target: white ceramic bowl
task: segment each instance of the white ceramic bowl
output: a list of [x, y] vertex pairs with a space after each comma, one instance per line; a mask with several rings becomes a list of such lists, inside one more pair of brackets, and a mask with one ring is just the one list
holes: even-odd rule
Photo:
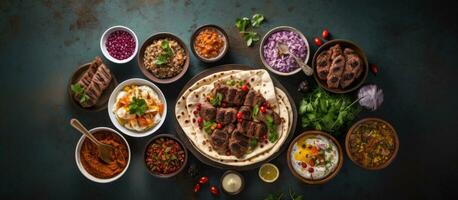
[[[144, 79], [137, 78], [133, 78], [125, 81], [119, 84], [113, 91], [109, 99], [108, 104], [108, 113], [112, 123], [119, 130], [123, 133], [132, 137], [144, 137], [152, 134], [158, 130], [161, 127], [165, 120], [167, 112], [167, 103], [164, 95], [160, 89], [153, 83]], [[157, 94], [159, 98], [164, 104], [164, 112], [161, 121], [154, 127], [143, 132], [139, 132], [128, 129], [121, 125], [116, 118], [113, 112], [113, 108], [116, 101], [116, 98], [119, 92], [127, 85], [145, 85], [151, 87]]]
[[265, 67], [272, 72], [278, 75], [284, 76], [288, 76], [293, 75], [297, 73], [303, 69], [300, 67], [290, 72], [284, 73], [286, 72], [281, 72], [271, 67], [266, 61], [264, 57], [263, 50], [264, 52], [263, 47], [267, 41], [267, 40], [272, 34], [277, 32], [280, 31], [289, 31], [296, 32], [303, 40], [307, 49], [307, 54], [304, 60], [303, 61], [306, 65], [308, 61], [311, 53], [311, 52], [309, 44], [305, 36], [298, 30], [292, 27], [286, 26], [280, 26], [272, 29], [268, 32], [265, 35], [262, 40], [260, 44], [259, 51], [260, 58]]
[[101, 131], [105, 131], [112, 132], [116, 134], [120, 137], [121, 137], [127, 147], [129, 158], [128, 156], [127, 164], [123, 171], [117, 175], [113, 177], [108, 179], [104, 179], [96, 177], [88, 173], [84, 167], [83, 166], [80, 159], [80, 153], [81, 147], [85, 138], [86, 138], [84, 135], [80, 138], [77, 144], [75, 152], [75, 158], [78, 168], [83, 175], [90, 180], [99, 183], [107, 183], [112, 182], [120, 178], [127, 170], [129, 166], [131, 158], [131, 151], [128, 143], [124, 137], [118, 132], [110, 128], [106, 127], [96, 127], [98, 128], [93, 128], [88, 132], [93, 133]]
[[[109, 28], [105, 31], [101, 37], [100, 42], [100, 47], [103, 54], [106, 58], [112, 62], [120, 64], [126, 63], [132, 60], [136, 56], [138, 49], [139, 44], [138, 43], [138, 39], [136, 35], [132, 30], [127, 27], [118, 25], [119, 26], [114, 26]], [[127, 32], [131, 34], [134, 37], [135, 41], [135, 49], [132, 55], [128, 58], [123, 60], [119, 60], [113, 57], [108, 53], [105, 43], [109, 35], [113, 32], [118, 30], [122, 30]]]

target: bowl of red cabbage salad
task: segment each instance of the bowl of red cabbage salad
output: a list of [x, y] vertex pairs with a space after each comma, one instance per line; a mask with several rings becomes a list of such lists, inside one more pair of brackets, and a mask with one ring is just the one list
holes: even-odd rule
[[290, 52], [298, 57], [298, 58], [303, 60], [305, 64], [308, 62], [310, 51], [309, 45], [307, 40], [303, 34], [295, 28], [286, 26], [281, 26], [273, 29], [268, 32], [264, 37], [261, 43], [260, 48], [260, 56], [262, 61], [266, 68], [276, 74], [284, 76], [292, 75], [297, 73], [302, 70], [300, 66], [299, 66], [291, 55], [280, 54], [277, 47], [278, 43], [285, 43], [288, 47]]

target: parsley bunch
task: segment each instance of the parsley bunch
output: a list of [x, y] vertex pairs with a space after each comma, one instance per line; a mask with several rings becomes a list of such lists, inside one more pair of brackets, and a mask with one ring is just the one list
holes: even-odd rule
[[322, 130], [330, 133], [334, 135], [338, 135], [341, 133], [338, 132], [342, 127], [356, 118], [357, 114], [361, 111], [361, 107], [354, 105], [356, 101], [352, 101], [348, 96], [344, 95], [332, 95], [320, 88], [316, 88], [314, 92], [307, 97], [302, 100], [299, 110], [300, 114], [302, 115], [301, 119], [303, 128], [313, 128], [317, 130]]
[[262, 22], [263, 22], [265, 18], [262, 14], [254, 14], [251, 19], [247, 18], [248, 17], [238, 18], [236, 20], [235, 25], [238, 29], [241, 34], [242, 34], [247, 46], [250, 46], [255, 42], [259, 41], [260, 38], [257, 32], [247, 30], [259, 27]]

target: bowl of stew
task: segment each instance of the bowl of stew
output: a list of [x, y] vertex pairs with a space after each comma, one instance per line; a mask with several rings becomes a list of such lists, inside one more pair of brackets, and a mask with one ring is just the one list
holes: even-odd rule
[[218, 61], [225, 56], [229, 48], [229, 42], [228, 37], [226, 33], [222, 28], [216, 25], [208, 24], [200, 27], [195, 30], [191, 37], [190, 44], [191, 50], [196, 57], [203, 62], [209, 63]]
[[144, 158], [146, 167], [150, 174], [156, 177], [161, 178], [169, 178], [174, 176], [181, 172], [184, 168], [187, 162], [188, 156], [187, 151], [183, 144], [179, 139], [174, 136], [170, 134], [159, 134], [152, 138], [148, 143], [145, 149], [145, 153]]
[[378, 118], [365, 118], [355, 123], [349, 130], [346, 136], [345, 143], [347, 155], [355, 164], [365, 169], [372, 170], [379, 170], [385, 168], [393, 161], [397, 154], [399, 147], [399, 140], [395, 129], [390, 123]]

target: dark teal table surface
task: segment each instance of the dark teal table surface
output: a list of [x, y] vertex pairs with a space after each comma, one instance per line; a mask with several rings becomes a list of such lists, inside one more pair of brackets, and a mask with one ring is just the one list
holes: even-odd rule
[[[457, 14], [452, 3], [433, 1], [428, 3], [419, 1], [302, 1], [164, 1], [158, 0], [124, 1], [82, 0], [60, 1], [49, 0], [37, 1], [1, 0], [0, 5], [0, 53], [1, 59], [0, 78], [0, 199], [213, 199], [206, 187], [198, 196], [191, 193], [195, 181], [184, 173], [175, 178], [164, 180], [151, 177], [144, 167], [142, 151], [149, 138], [133, 138], [126, 136], [132, 150], [132, 160], [128, 170], [121, 179], [110, 184], [96, 184], [83, 177], [75, 165], [74, 150], [80, 135], [69, 126], [69, 118], [78, 117], [89, 127], [105, 126], [112, 127], [106, 110], [96, 113], [86, 113], [74, 109], [67, 98], [66, 85], [70, 75], [78, 65], [86, 62], [101, 54], [98, 41], [104, 30], [113, 25], [125, 25], [134, 30], [142, 43], [152, 33], [165, 31], [175, 33], [189, 44], [190, 33], [201, 24], [213, 23], [222, 27], [229, 33], [231, 49], [229, 54], [217, 64], [203, 64], [192, 55], [190, 69], [180, 81], [169, 85], [159, 85], [173, 106], [178, 92], [189, 79], [201, 71], [220, 64], [239, 63], [262, 68], [257, 46], [246, 48], [234, 25], [235, 18], [260, 12], [268, 18], [258, 31], [263, 35], [271, 28], [282, 25], [295, 26], [308, 37], [314, 53], [313, 37], [319, 36], [323, 28], [328, 28], [334, 37], [352, 40], [364, 49], [370, 61], [380, 66], [380, 73], [376, 76], [370, 74], [367, 82], [377, 84], [385, 91], [385, 101], [381, 109], [375, 112], [365, 112], [359, 117], [372, 116], [384, 118], [396, 126], [400, 140], [400, 150], [396, 159], [388, 168], [380, 171], [364, 171], [346, 158], [340, 173], [328, 183], [315, 186], [303, 184], [293, 177], [287, 167], [284, 152], [272, 162], [278, 166], [281, 174], [274, 184], [263, 183], [258, 177], [257, 170], [242, 172], [247, 181], [244, 193], [233, 199], [262, 199], [269, 193], [287, 192], [289, 187], [309, 199], [457, 199], [458, 158], [457, 75]], [[141, 73], [135, 60], [118, 66], [106, 60], [119, 81], [135, 77], [146, 78]], [[301, 74], [290, 77], [278, 77], [298, 104], [303, 95], [295, 91], [301, 79], [313, 80]], [[211, 177], [210, 182], [216, 184], [224, 171], [204, 165], [192, 156], [188, 163], [196, 163], [200, 168], [200, 173]], [[172, 108], [168, 110], [167, 119], [159, 132], [173, 132], [177, 126], [173, 120]], [[298, 124], [294, 134], [304, 131]], [[223, 195], [217, 199], [230, 199]]]

